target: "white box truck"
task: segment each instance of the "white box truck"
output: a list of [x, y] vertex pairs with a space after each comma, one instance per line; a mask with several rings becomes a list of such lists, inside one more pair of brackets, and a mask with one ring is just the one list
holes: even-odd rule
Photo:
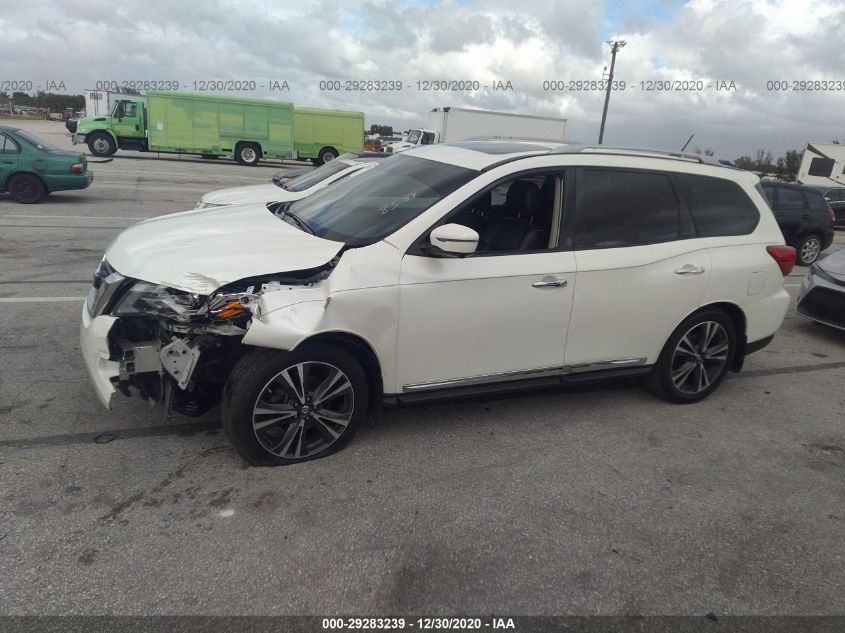
[[516, 138], [523, 139], [564, 141], [566, 119], [560, 118], [524, 115], [450, 107], [433, 108], [429, 113], [427, 127], [410, 129], [403, 141], [386, 145], [381, 151], [392, 153], [403, 151], [417, 146], [445, 142], [457, 142], [479, 137]]
[[801, 184], [826, 186], [845, 185], [845, 145], [841, 144], [811, 142], [806, 146], [798, 172], [797, 179]]

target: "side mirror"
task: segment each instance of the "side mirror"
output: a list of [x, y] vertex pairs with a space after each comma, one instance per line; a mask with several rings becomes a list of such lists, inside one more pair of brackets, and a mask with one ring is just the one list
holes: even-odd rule
[[479, 239], [479, 234], [474, 230], [468, 227], [457, 224], [445, 224], [433, 230], [430, 234], [430, 241], [432, 245], [445, 253], [461, 256], [470, 255], [476, 251]]

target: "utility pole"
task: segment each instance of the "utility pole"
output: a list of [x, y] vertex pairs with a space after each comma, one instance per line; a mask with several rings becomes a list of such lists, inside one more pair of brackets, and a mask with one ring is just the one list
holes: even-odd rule
[[618, 51], [626, 45], [626, 41], [621, 40], [606, 41], [611, 47], [612, 58], [609, 75], [607, 82], [606, 94], [605, 99], [598, 142], [599, 145], [602, 145], [606, 120], [614, 73], [616, 55]]

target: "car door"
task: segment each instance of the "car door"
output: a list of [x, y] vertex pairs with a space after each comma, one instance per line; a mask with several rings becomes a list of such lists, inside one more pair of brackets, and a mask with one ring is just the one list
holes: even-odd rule
[[138, 111], [138, 104], [134, 101], [124, 100], [119, 103], [115, 112], [115, 118], [112, 123], [112, 128], [117, 137], [129, 137], [133, 138], [143, 136], [142, 131], [142, 122], [140, 114]]
[[686, 207], [682, 203], [673, 177], [665, 172], [591, 167], [579, 169], [576, 176], [577, 201], [574, 242], [577, 276], [565, 361], [568, 370], [574, 372], [641, 366], [654, 363], [668, 337], [682, 320], [701, 305], [710, 273], [710, 255], [704, 241], [697, 237]]
[[5, 134], [0, 133], [0, 187], [4, 186], [9, 175], [15, 171], [18, 165], [20, 148], [15, 141]]
[[[482, 251], [467, 257], [439, 257], [411, 249], [402, 260], [400, 275], [400, 313], [397, 346], [397, 386], [400, 392], [417, 392], [441, 388], [553, 376], [561, 372], [572, 301], [575, 261], [571, 250], [558, 248], [556, 233], [547, 248], [515, 251]], [[553, 205], [555, 218], [549, 218], [549, 234], [559, 231], [562, 179], [548, 203]], [[518, 214], [514, 214], [513, 229], [520, 228]], [[492, 189], [483, 192], [489, 201]], [[430, 230], [420, 239], [427, 241]], [[508, 222], [500, 218], [489, 222]], [[486, 229], [479, 230], [484, 239]]]

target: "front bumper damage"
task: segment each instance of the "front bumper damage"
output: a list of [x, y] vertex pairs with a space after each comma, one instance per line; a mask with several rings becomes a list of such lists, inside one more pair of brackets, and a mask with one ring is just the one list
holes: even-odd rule
[[115, 391], [112, 379], [119, 375], [119, 363], [111, 358], [111, 353], [108, 342], [109, 333], [117, 320], [114, 316], [103, 315], [92, 318], [89, 314], [86, 305], [82, 305], [82, 318], [80, 328], [80, 349], [91, 381], [100, 400], [106, 407], [110, 409], [111, 398]]
[[[80, 330], [80, 347], [90, 379], [101, 402], [109, 409], [116, 390], [128, 396], [137, 391], [143, 399], [164, 404], [168, 415], [171, 410], [190, 416], [200, 415], [220, 401], [223, 386], [233, 366], [254, 344], [248, 335], [261, 333], [258, 340], [274, 339], [268, 347], [292, 349], [308, 332], [299, 322], [286, 337], [278, 328], [269, 333], [260, 317], [267, 297], [274, 296], [272, 313], [291, 303], [295, 315], [308, 303], [322, 312], [327, 304], [325, 279], [335, 264], [335, 260], [317, 270], [301, 271], [302, 278], [286, 277], [284, 283], [275, 280], [265, 281], [257, 285], [236, 283], [237, 289], [219, 290], [201, 300], [201, 307], [188, 311], [175, 319], [149, 314], [124, 314], [119, 306], [137, 281], [122, 276], [104, 261], [97, 273], [89, 298], [83, 306]], [[306, 319], [313, 324], [317, 319]]]

